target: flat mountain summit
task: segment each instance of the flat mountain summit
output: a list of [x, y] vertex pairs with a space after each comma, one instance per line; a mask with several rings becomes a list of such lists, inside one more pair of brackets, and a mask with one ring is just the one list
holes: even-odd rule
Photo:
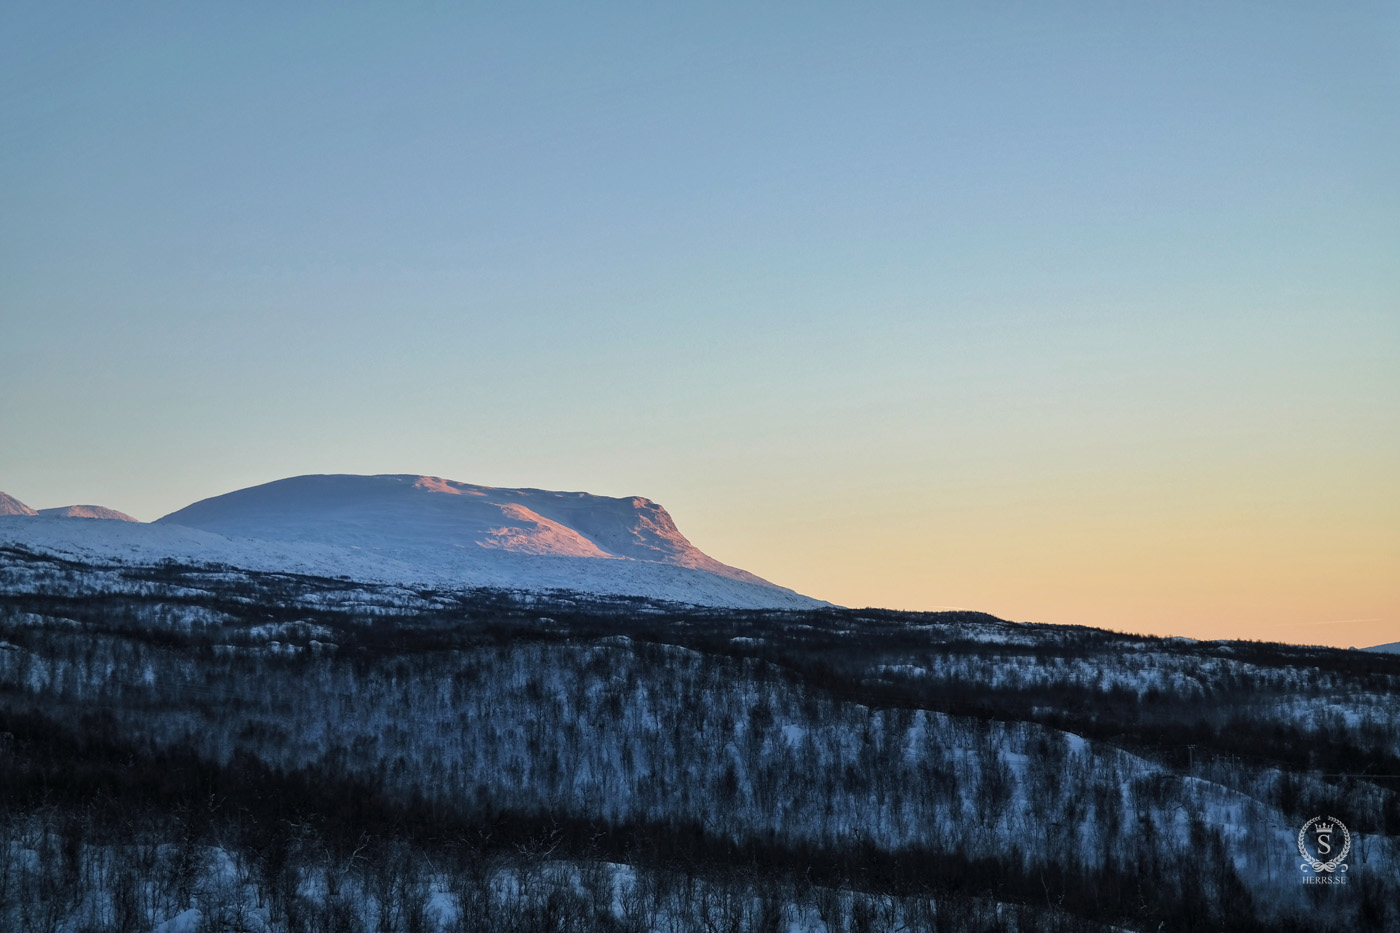
[[362, 547], [430, 547], [498, 550], [517, 554], [650, 561], [701, 570], [744, 582], [771, 585], [757, 576], [713, 559], [687, 541], [663, 506], [642, 497], [617, 498], [574, 492], [489, 487], [412, 474], [367, 476], [338, 474], [292, 477], [203, 500], [157, 520], [159, 524], [176, 524], [228, 535]]
[[[691, 544], [662, 506], [643, 497], [607, 497], [587, 493], [489, 487], [415, 474], [357, 475], [333, 474], [291, 477], [205, 499], [144, 525], [111, 510], [83, 507], [48, 511], [94, 510], [90, 517], [122, 517], [124, 522], [61, 522], [0, 518], [0, 541], [79, 560], [151, 565], [168, 561], [255, 570], [343, 577], [366, 582], [436, 587], [490, 587], [528, 591], [563, 590], [602, 595], [631, 596], [729, 608], [808, 608], [826, 604], [716, 560]], [[9, 498], [14, 504], [11, 515], [33, 516], [34, 511]]]

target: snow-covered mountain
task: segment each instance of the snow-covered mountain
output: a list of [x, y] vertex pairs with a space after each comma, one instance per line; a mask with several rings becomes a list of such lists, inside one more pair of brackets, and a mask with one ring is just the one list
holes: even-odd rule
[[486, 487], [417, 475], [312, 475], [285, 479], [203, 500], [148, 524], [121, 522], [35, 522], [18, 519], [0, 519], [0, 540], [81, 560], [141, 564], [173, 559], [181, 562], [346, 577], [354, 580], [446, 587], [484, 586], [528, 590], [571, 590], [585, 593], [635, 596], [734, 608], [805, 608], [824, 604], [709, 557], [686, 540], [664, 508], [645, 498], [613, 498], [584, 493]]
[[102, 506], [92, 505], [71, 505], [70, 506], [42, 509], [38, 510], [37, 514], [41, 517], [74, 518], [110, 520], [129, 522], [138, 522], [135, 518], [122, 512]]
[[37, 515], [37, 512], [18, 500], [4, 492], [0, 492], [0, 516], [22, 516], [31, 517]]
[[127, 522], [139, 521], [131, 516], [113, 509], [95, 505], [75, 505], [35, 510], [4, 492], [0, 492], [0, 516], [14, 516], [56, 518], [77, 518], [115, 520]]
[[1370, 647], [1365, 649], [1367, 651], [1381, 653], [1400, 654], [1400, 642], [1394, 642]]
[[485, 548], [523, 554], [644, 560], [697, 569], [744, 582], [772, 585], [750, 573], [718, 562], [690, 544], [663, 507], [645, 498], [612, 498], [585, 493], [478, 486], [434, 477], [410, 475], [309, 475], [285, 479], [203, 500], [157, 520], [161, 524], [177, 524], [228, 535], [385, 549], [397, 547]]

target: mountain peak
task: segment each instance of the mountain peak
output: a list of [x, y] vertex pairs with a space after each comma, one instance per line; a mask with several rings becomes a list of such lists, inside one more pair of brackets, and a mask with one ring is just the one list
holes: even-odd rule
[[0, 492], [0, 516], [17, 516], [55, 518], [77, 518], [115, 520], [136, 523], [140, 521], [131, 516], [113, 509], [94, 505], [75, 505], [35, 510], [6, 493]]
[[25, 516], [36, 516], [37, 512], [18, 500], [4, 492], [0, 492], [0, 516], [14, 515]]
[[715, 560], [691, 544], [662, 506], [642, 496], [616, 498], [583, 492], [482, 486], [438, 477], [409, 474], [356, 475], [326, 474], [291, 477], [206, 499], [159, 519], [157, 523], [187, 526], [224, 535], [347, 546], [391, 554], [420, 549], [457, 551], [465, 559], [484, 550], [530, 555], [652, 562], [693, 569], [752, 584], [774, 586], [754, 575]]
[[63, 507], [41, 509], [36, 512], [41, 517], [74, 518], [112, 520], [130, 522], [138, 522], [139, 520], [123, 512], [97, 505], [72, 505]]
[[[610, 497], [581, 492], [481, 486], [438, 477], [409, 474], [361, 475], [299, 475], [201, 500], [149, 524], [130, 521], [0, 521], [0, 542], [70, 559], [140, 566], [170, 562], [244, 570], [342, 578], [366, 583], [453, 589], [485, 587], [527, 593], [560, 592], [636, 598], [706, 606], [757, 609], [812, 608], [829, 605], [716, 560], [692, 545], [661, 505], [642, 496]], [[127, 517], [98, 507], [68, 507], [53, 513]], [[34, 511], [5, 496], [13, 514], [34, 515]]]

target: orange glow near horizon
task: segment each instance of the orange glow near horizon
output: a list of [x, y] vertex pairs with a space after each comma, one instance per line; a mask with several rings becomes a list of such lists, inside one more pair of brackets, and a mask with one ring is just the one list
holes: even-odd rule
[[[866, 551], [867, 561], [796, 566], [770, 574], [777, 582], [844, 606], [929, 611], [957, 608], [981, 611], [1014, 621], [1086, 625], [1137, 634], [1214, 639], [1246, 639], [1344, 647], [1366, 647], [1400, 640], [1395, 620], [1400, 617], [1400, 604], [1393, 587], [1366, 586], [1359, 576], [1324, 567], [1292, 576], [1244, 563], [1218, 563], [1214, 568], [1172, 573], [1161, 567], [1135, 566], [1125, 560], [1083, 568], [1061, 563], [1062, 575], [1049, 563], [1015, 574], [1006, 563], [989, 569], [973, 566], [964, 558], [931, 548], [921, 569], [915, 556]], [[891, 566], [876, 566], [883, 557], [895, 561]]]
[[750, 540], [715, 547], [720, 556], [796, 590], [846, 606], [932, 611], [956, 606], [1019, 621], [1086, 625], [1131, 633], [1211, 639], [1245, 639], [1364, 648], [1400, 640], [1400, 517], [1393, 502], [1332, 500], [1292, 509], [1163, 495], [1151, 506], [1116, 503], [1102, 489], [1037, 505], [1022, 498], [942, 510], [910, 497], [881, 497], [879, 502], [850, 501], [839, 513], [825, 515], [827, 528], [808, 519], [778, 528], [756, 525], [738, 530]]

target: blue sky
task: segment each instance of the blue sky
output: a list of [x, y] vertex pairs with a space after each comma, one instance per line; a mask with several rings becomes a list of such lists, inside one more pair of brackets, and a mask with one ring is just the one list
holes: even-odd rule
[[0, 15], [0, 488], [37, 507], [92, 501], [151, 519], [207, 495], [302, 472], [426, 472], [471, 482], [646, 495], [667, 505], [694, 542], [722, 559], [836, 602], [915, 608], [965, 604], [1017, 618], [1200, 632], [1225, 625], [1300, 641], [1400, 632], [1400, 104], [1400, 14], [1394, 4], [966, 4], [861, 5], [297, 5], [10, 4]]

